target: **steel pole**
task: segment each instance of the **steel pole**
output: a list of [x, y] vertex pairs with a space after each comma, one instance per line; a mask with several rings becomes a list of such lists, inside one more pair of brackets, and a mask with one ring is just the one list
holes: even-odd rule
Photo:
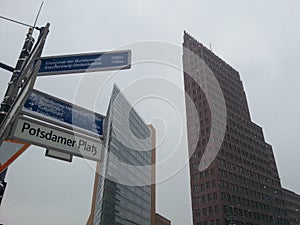
[[[26, 61], [29, 55], [32, 48], [34, 42], [34, 38], [32, 36], [33, 32], [33, 28], [29, 28], [28, 32], [26, 35], [25, 43], [24, 44], [19, 57], [11, 78], [8, 84], [8, 87], [6, 91], [5, 96], [1, 104], [0, 109], [0, 124], [1, 126], [2, 122], [10, 108], [14, 100], [18, 93], [19, 89], [18, 82], [19, 84], [19, 78], [20, 72]], [[5, 182], [5, 177], [7, 172], [7, 168], [1, 173], [0, 174], [0, 184], [4, 184]], [[2, 200], [3, 195], [0, 198], [0, 205]]]

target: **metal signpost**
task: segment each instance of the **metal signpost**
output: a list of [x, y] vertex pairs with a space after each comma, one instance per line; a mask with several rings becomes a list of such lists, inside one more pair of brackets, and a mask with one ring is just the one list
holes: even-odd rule
[[[31, 51], [33, 44], [34, 40], [32, 36], [33, 27], [30, 28], [26, 36], [25, 42], [12, 76], [7, 88], [4, 99], [1, 104], [0, 111], [0, 146], [2, 146], [3, 140], [5, 140], [9, 134], [11, 128], [15, 120], [15, 119], [22, 107], [22, 105], [25, 101], [33, 87], [36, 77], [38, 71], [40, 66], [40, 61], [37, 62], [36, 59], [41, 56], [42, 51], [45, 43], [46, 38], [49, 32], [49, 28], [50, 24], [49, 23], [44, 27], [40, 29], [40, 34], [37, 42], [32, 51]], [[4, 171], [0, 173], [0, 186], [2, 187], [1, 191], [0, 200], [0, 205], [2, 200], [6, 185], [6, 182], [4, 181], [7, 170], [6, 167], [9, 164], [5, 164]]]
[[10, 132], [11, 129], [14, 123], [17, 116], [21, 110], [31, 91], [34, 85], [36, 77], [37, 74], [40, 66], [40, 61], [38, 61], [35, 65], [32, 73], [27, 81], [23, 87], [20, 93], [4, 119], [1, 124], [0, 131], [0, 146], [1, 146], [4, 140], [9, 136]]
[[121, 50], [119, 51], [103, 52], [82, 54], [64, 55], [57, 56], [43, 57], [40, 58], [41, 62], [41, 67], [38, 76], [53, 75], [63, 74], [78, 73], [101, 71], [115, 70], [128, 69], [131, 67], [131, 50]]
[[103, 124], [104, 116], [79, 106], [42, 92], [37, 90], [33, 90], [24, 105], [22, 112], [24, 114], [47, 122], [56, 124], [58, 123], [62, 126], [66, 128], [80, 131], [84, 130], [100, 136], [102, 136], [103, 132]]
[[18, 120], [13, 130], [12, 135], [14, 139], [22, 141], [29, 142], [35, 145], [63, 152], [80, 157], [82, 157], [96, 161], [100, 161], [103, 145], [101, 139], [73, 132], [69, 130], [65, 129], [40, 121], [27, 117], [22, 116]]
[[[49, 22], [45, 27], [39, 28], [40, 32], [37, 42], [32, 51], [31, 50], [34, 41], [32, 35], [34, 26], [30, 28], [22, 51], [15, 69], [0, 63], [0, 67], [13, 72], [13, 74], [0, 109], [0, 205], [6, 185], [4, 180], [7, 166], [32, 144], [46, 148], [46, 156], [71, 162], [73, 156], [83, 157], [95, 161], [101, 161], [102, 152], [104, 147], [102, 141], [104, 116], [94, 112], [47, 94], [33, 89], [34, 84], [37, 76], [68, 74], [127, 69], [131, 68], [131, 50], [126, 50], [54, 56], [41, 57], [41, 55], [49, 29]], [[8, 138], [14, 139], [17, 141], [7, 141]]]
[[[18, 77], [12, 81], [14, 85], [10, 84], [9, 88], [8, 88], [4, 102], [7, 102], [7, 99], [12, 99], [13, 101], [9, 107], [9, 111], [1, 122], [0, 133], [0, 147], [2, 143], [6, 138], [9, 134], [10, 129], [12, 124], [13, 124], [16, 117], [20, 111], [34, 85], [37, 74], [40, 68], [41, 62], [35, 60], [41, 55], [49, 29], [50, 24], [47, 24], [42, 30], [38, 40], [32, 51], [26, 61], [22, 63], [22, 67], [20, 72], [18, 72]], [[2, 104], [6, 106], [6, 103]]]

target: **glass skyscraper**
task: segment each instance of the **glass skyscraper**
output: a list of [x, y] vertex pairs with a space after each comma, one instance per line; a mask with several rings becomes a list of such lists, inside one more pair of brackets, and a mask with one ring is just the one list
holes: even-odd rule
[[97, 166], [97, 172], [95, 178], [94, 194], [91, 213], [88, 224], [99, 225], [151, 225], [155, 215], [155, 168], [155, 131], [152, 126], [147, 126], [145, 123], [120, 91], [116, 84], [113, 89], [104, 125], [104, 141], [106, 150]]

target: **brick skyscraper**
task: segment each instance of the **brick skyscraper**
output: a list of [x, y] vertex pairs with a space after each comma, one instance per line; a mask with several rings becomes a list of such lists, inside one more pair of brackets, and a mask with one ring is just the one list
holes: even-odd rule
[[[274, 225], [295, 224], [291, 221], [296, 221], [300, 211], [299, 202], [291, 196], [299, 196], [295, 193], [290, 194], [282, 188], [273, 153], [272, 146], [265, 142], [262, 128], [251, 121], [246, 97], [240, 77], [238, 72], [191, 36], [185, 32], [183, 47], [183, 61], [185, 90], [187, 94], [186, 103], [188, 138], [188, 147], [190, 155], [190, 182], [194, 225], [222, 225], [226, 224], [247, 225], [265, 225], [270, 224]], [[192, 115], [195, 108], [196, 116]]]

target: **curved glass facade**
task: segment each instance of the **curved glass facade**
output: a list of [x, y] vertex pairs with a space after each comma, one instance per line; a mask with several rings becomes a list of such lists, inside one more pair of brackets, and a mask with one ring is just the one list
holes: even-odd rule
[[98, 175], [95, 201], [93, 216], [93, 225], [151, 225], [151, 182], [152, 176], [151, 172], [152, 152], [151, 130], [149, 128], [133, 108], [122, 94], [117, 86], [114, 86], [104, 126], [104, 142], [107, 150], [103, 157], [102, 163], [98, 164], [98, 168], [104, 176]]

